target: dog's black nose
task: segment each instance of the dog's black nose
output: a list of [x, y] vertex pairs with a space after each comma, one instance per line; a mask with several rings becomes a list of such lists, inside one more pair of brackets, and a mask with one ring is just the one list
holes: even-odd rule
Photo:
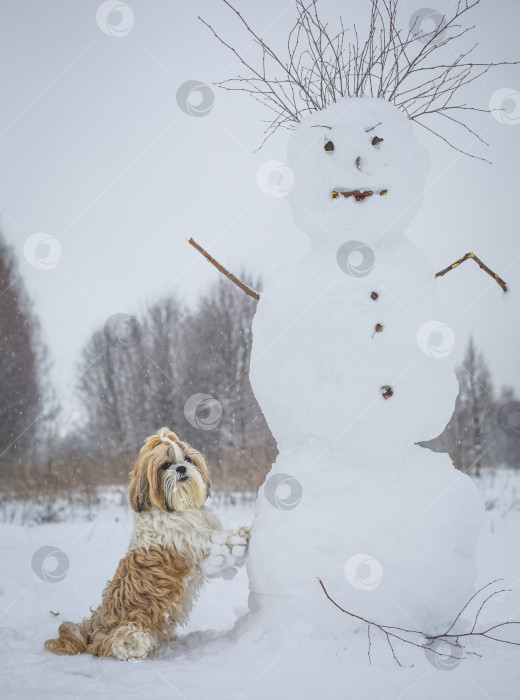
[[186, 472], [186, 467], [184, 466], [177, 466], [176, 468], [176, 472], [182, 475], [184, 475]]

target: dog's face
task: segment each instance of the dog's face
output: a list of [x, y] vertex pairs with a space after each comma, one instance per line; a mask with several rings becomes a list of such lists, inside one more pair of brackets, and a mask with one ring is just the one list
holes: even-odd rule
[[130, 502], [134, 510], [138, 512], [146, 511], [153, 505], [167, 512], [182, 511], [192, 508], [201, 508], [209, 495], [210, 489], [208, 470], [202, 455], [187, 444], [179, 440], [176, 435], [166, 428], [162, 428], [157, 433], [147, 439], [130, 474], [131, 479], [129, 491]]

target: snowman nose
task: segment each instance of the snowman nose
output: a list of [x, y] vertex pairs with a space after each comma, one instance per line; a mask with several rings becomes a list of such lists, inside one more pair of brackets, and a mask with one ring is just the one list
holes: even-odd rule
[[361, 162], [361, 158], [362, 157], [358, 156], [355, 161], [356, 167], [358, 170], [362, 170], [363, 168]]

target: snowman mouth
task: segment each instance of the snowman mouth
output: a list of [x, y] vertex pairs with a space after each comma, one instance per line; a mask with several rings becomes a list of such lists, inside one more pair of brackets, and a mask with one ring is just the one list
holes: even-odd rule
[[368, 198], [374, 195], [384, 196], [388, 193], [388, 189], [374, 190], [367, 189], [361, 190], [346, 190], [336, 189], [331, 191], [331, 198], [334, 199], [338, 198], [342, 196], [346, 198], [350, 198], [351, 197], [357, 202], [363, 201]]

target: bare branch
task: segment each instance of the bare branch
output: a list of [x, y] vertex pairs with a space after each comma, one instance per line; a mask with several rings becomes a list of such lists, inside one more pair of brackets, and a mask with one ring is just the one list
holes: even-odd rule
[[260, 299], [259, 294], [242, 282], [219, 263], [197, 243], [196, 243], [192, 237], [187, 241], [209, 261], [213, 265], [229, 279], [249, 296], [253, 298], [257, 301]]
[[[473, 594], [457, 615], [452, 623], [444, 633], [436, 634], [428, 634], [420, 630], [415, 630], [382, 624], [351, 612], [340, 606], [329, 594], [322, 580], [318, 576], [318, 581], [325, 595], [339, 610], [347, 615], [368, 625], [368, 656], [371, 663], [371, 641], [370, 630], [372, 626], [384, 633], [394, 659], [400, 667], [402, 665], [397, 656], [393, 645], [392, 640], [398, 640], [410, 645], [423, 649], [440, 656], [446, 656], [432, 646], [434, 641], [441, 641], [455, 648], [459, 648], [463, 653], [481, 656], [476, 652], [467, 650], [460, 642], [460, 638], [473, 637], [480, 637], [515, 646], [520, 646], [520, 642], [512, 641], [493, 637], [489, 633], [496, 629], [513, 625], [520, 625], [520, 621], [508, 621], [497, 624], [477, 632], [476, 627], [480, 613], [491, 598], [510, 589], [498, 590], [486, 597], [477, 611], [471, 630], [464, 633], [451, 632], [463, 613], [482, 591], [502, 579], [497, 579], [483, 586]], [[409, 635], [418, 635], [428, 641], [425, 642], [415, 641], [395, 632], [394, 630]]]
[[[459, 116], [463, 111], [488, 112], [492, 110], [476, 106], [452, 105], [452, 99], [465, 87], [498, 66], [517, 65], [517, 61], [471, 62], [470, 57], [478, 44], [462, 51], [454, 49], [475, 26], [465, 26], [466, 16], [481, 0], [459, 0], [449, 16], [444, 16], [435, 29], [426, 33], [421, 31], [417, 19], [403, 28], [398, 21], [398, 0], [371, 0], [370, 21], [363, 40], [354, 24], [349, 41], [341, 16], [337, 31], [331, 31], [319, 15], [317, 0], [295, 0], [297, 18], [288, 35], [284, 56], [266, 43], [229, 0], [221, 0], [235, 16], [260, 53], [256, 59], [247, 60], [203, 19], [199, 18], [212, 33], [239, 61], [247, 74], [217, 82], [223, 89], [244, 91], [264, 104], [274, 115], [268, 122], [264, 141], [280, 128], [292, 128], [311, 112], [321, 110], [345, 96], [369, 95], [390, 101], [415, 121], [456, 150], [466, 155], [472, 155], [418, 119], [442, 115], [456, 127], [468, 131], [486, 146], [485, 140]], [[456, 58], [450, 63], [445, 61], [447, 46]], [[471, 156], [488, 162], [485, 158]]]
[[[203, 248], [191, 238], [187, 241], [206, 258], [216, 268], [249, 296], [258, 301], [260, 297], [258, 293], [247, 286], [231, 273], [223, 266]], [[497, 282], [504, 292], [508, 292], [506, 283], [480, 260], [473, 252], [466, 254], [454, 263], [441, 271], [435, 274], [435, 278], [440, 277], [455, 268], [468, 259], [472, 259]], [[346, 197], [352, 196], [357, 199], [363, 199], [374, 194], [370, 191], [363, 191], [356, 190], [348, 192], [333, 192], [331, 197], [336, 198], [341, 194]], [[484, 588], [496, 582], [497, 581], [493, 581], [488, 584]], [[468, 605], [474, 599], [471, 598], [466, 605]], [[451, 631], [450, 627], [445, 634]], [[501, 591], [497, 591], [494, 595]], [[457, 617], [453, 624], [457, 621]]]
[[451, 270], [457, 267], [462, 263], [469, 259], [474, 260], [479, 266], [483, 270], [493, 278], [497, 282], [504, 292], [508, 291], [506, 283], [495, 273], [480, 260], [473, 252], [469, 252], [454, 263], [437, 273], [436, 273], [435, 277], [441, 277]]

